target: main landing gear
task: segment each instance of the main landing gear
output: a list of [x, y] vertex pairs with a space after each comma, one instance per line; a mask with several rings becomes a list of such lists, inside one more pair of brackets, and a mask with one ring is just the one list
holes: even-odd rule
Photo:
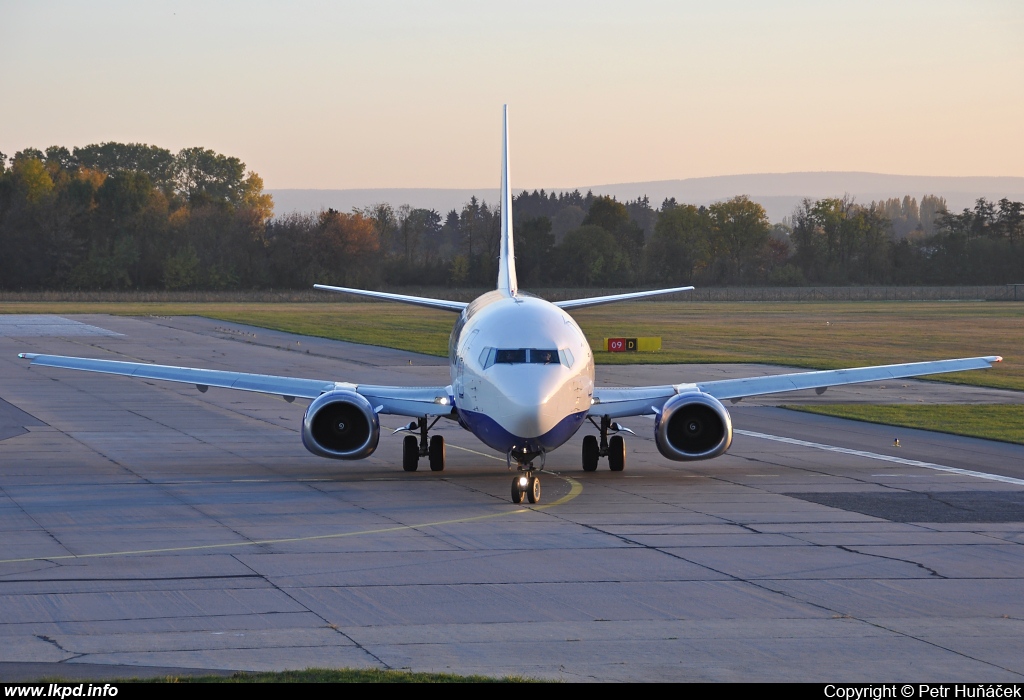
[[596, 471], [600, 457], [607, 456], [610, 470], [615, 471], [623, 471], [626, 463], [626, 452], [624, 438], [618, 435], [614, 435], [609, 439], [608, 432], [633, 432], [626, 428], [610, 421], [610, 416], [601, 416], [600, 425], [589, 415], [588, 419], [600, 432], [600, 444], [596, 436], [588, 435], [584, 437], [582, 448], [582, 464], [584, 471], [591, 472]]
[[414, 435], [407, 435], [403, 442], [403, 470], [409, 472], [416, 471], [420, 457], [427, 457], [431, 471], [443, 471], [445, 467], [446, 451], [444, 438], [438, 434], [428, 438], [428, 431], [436, 424], [440, 417], [436, 417], [433, 422], [428, 425], [428, 418], [424, 416], [410, 423], [407, 427], [402, 429], [409, 432], [419, 431], [419, 439]]
[[[515, 462], [520, 473], [514, 479], [511, 486], [511, 499], [514, 504], [521, 504], [525, 497], [530, 504], [536, 504], [540, 502], [541, 496], [541, 488], [540, 479], [535, 473], [542, 470], [545, 462], [545, 452], [516, 454], [515, 448], [511, 448], [506, 455], [509, 470]], [[540, 456], [542, 466], [538, 468], [533, 465], [533, 458]]]

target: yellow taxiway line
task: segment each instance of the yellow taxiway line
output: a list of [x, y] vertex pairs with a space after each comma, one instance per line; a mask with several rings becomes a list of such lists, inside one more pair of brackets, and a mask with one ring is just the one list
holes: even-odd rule
[[569, 493], [551, 503], [512, 510], [467, 517], [359, 531], [301, 537], [272, 539], [203, 545], [81, 554], [21, 558], [0, 560], [0, 564], [41, 561], [55, 561], [180, 552], [191, 552], [231, 548], [304, 542], [380, 534], [486, 520], [555, 508], [576, 498], [582, 491], [582, 484], [572, 478], [548, 472], [566, 481], [570, 486]]

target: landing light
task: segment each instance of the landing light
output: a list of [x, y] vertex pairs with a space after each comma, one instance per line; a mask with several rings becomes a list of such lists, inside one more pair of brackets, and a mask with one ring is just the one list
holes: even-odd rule
[[528, 478], [524, 476], [520, 476], [519, 483], [520, 487], [525, 489], [528, 485]]
[[440, 405], [448, 405], [449, 401], [447, 397], [439, 397], [435, 399], [435, 403], [439, 404]]

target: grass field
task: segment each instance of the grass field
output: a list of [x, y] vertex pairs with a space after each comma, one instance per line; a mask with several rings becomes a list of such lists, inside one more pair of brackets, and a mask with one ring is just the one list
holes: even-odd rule
[[862, 404], [846, 405], [788, 405], [783, 408], [880, 424], [922, 429], [1020, 444], [1024, 444], [1024, 405], [866, 405]]
[[[798, 303], [702, 302], [640, 302], [606, 305], [574, 313], [596, 351], [605, 337], [662, 336], [664, 349], [658, 353], [631, 354], [595, 352], [597, 363], [704, 363], [757, 362], [823, 369], [983, 355], [1002, 355], [1006, 360], [994, 369], [941, 376], [943, 381], [1024, 391], [1024, 352], [1024, 305], [1007, 302], [921, 302], [820, 302]], [[0, 302], [0, 313], [109, 313], [123, 315], [199, 315], [284, 331], [397, 348], [443, 356], [455, 314], [390, 303], [276, 304], [246, 303], [138, 303]]]

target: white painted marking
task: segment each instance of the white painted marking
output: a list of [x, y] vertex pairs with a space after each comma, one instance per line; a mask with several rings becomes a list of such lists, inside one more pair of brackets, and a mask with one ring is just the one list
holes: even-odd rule
[[16, 337], [20, 338], [35, 337], [105, 336], [110, 337], [116, 337], [122, 334], [98, 327], [82, 323], [54, 315], [21, 315], [13, 314], [0, 316], [0, 337]]
[[449, 443], [448, 442], [447, 447], [455, 449], [464, 451], [470, 453], [483, 457], [503, 462], [507, 461], [504, 458], [484, 453], [471, 449]]
[[942, 472], [1024, 486], [1024, 479], [1022, 479], [962, 469], [920, 461], [817, 443], [779, 436], [770, 435], [751, 431], [735, 430], [737, 434], [799, 446], [856, 456], [893, 463], [924, 468]]

